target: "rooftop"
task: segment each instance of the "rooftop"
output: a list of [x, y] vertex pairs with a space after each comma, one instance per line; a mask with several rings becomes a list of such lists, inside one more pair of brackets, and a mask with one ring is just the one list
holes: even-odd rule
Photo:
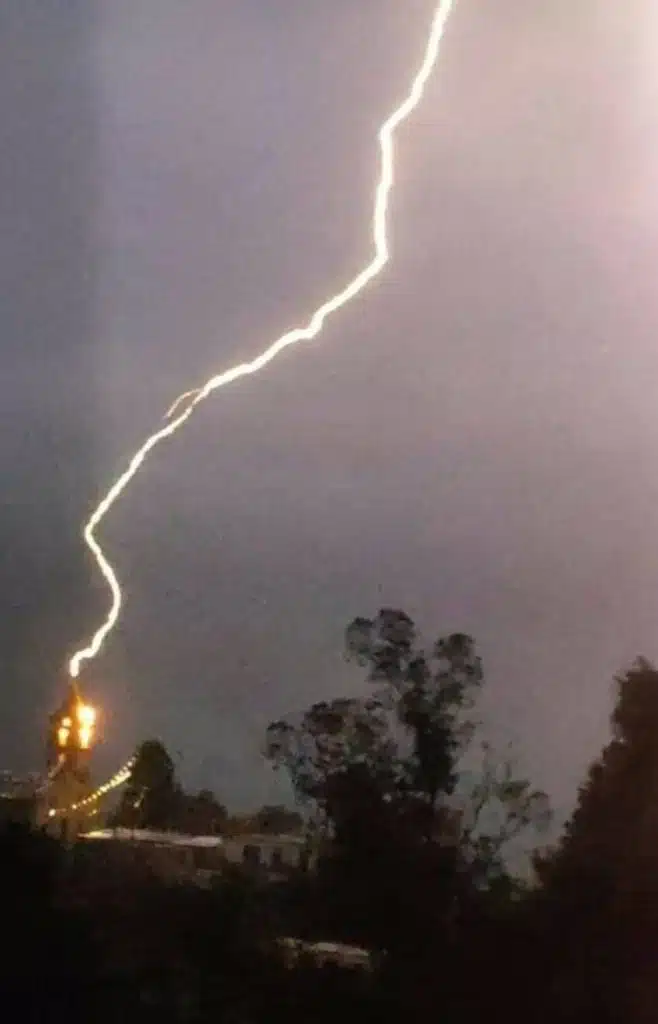
[[161, 845], [192, 847], [223, 847], [223, 839], [219, 836], [199, 836], [189, 835], [173, 832], [162, 832], [144, 829], [136, 829], [118, 828], [116, 829], [104, 829], [83, 833], [79, 838], [89, 840], [106, 840], [151, 843]]

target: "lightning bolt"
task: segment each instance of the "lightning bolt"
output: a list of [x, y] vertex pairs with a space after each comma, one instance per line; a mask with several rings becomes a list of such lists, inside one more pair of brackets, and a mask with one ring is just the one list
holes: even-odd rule
[[187, 421], [200, 403], [216, 390], [263, 369], [285, 349], [301, 342], [314, 340], [321, 331], [328, 317], [345, 306], [361, 293], [371, 281], [379, 275], [390, 259], [388, 236], [388, 219], [390, 195], [394, 184], [395, 154], [394, 140], [397, 129], [412, 113], [421, 101], [431, 74], [438, 61], [445, 30], [456, 0], [442, 0], [436, 6], [422, 60], [407, 95], [380, 127], [378, 134], [380, 153], [380, 174], [375, 188], [372, 230], [374, 254], [371, 260], [350, 282], [328, 299], [314, 312], [306, 326], [292, 329], [272, 343], [251, 361], [239, 364], [211, 378], [199, 388], [186, 392], [177, 398], [165, 417], [165, 424], [147, 439], [133, 456], [124, 472], [117, 478], [91, 515], [83, 530], [83, 538], [108, 586], [111, 597], [110, 607], [106, 617], [88, 644], [73, 655], [68, 665], [72, 679], [77, 679], [83, 664], [96, 656], [118, 621], [122, 604], [122, 593], [119, 579], [96, 536], [97, 528], [128, 486], [152, 450], [163, 441], [177, 432]]

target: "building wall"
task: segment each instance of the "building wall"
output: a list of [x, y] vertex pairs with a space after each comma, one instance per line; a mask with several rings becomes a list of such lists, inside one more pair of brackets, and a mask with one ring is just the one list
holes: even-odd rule
[[296, 868], [302, 865], [306, 852], [306, 842], [303, 837], [254, 834], [245, 834], [240, 836], [226, 837], [223, 844], [226, 860], [230, 863], [264, 867], [275, 871], [279, 868], [283, 870]]
[[296, 836], [265, 836], [256, 834], [225, 838], [184, 836], [174, 833], [151, 833], [147, 831], [121, 829], [92, 832], [81, 838], [90, 851], [97, 850], [99, 859], [114, 863], [139, 863], [150, 868], [158, 875], [169, 880], [178, 879], [193, 880], [203, 885], [221, 874], [227, 865], [241, 866], [276, 877], [279, 872], [282, 876], [303, 864], [306, 848], [305, 840]]

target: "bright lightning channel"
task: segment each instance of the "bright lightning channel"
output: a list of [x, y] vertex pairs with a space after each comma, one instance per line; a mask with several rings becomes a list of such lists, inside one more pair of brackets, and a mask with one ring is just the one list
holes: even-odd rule
[[105, 619], [88, 644], [73, 655], [69, 663], [69, 673], [74, 680], [78, 677], [83, 664], [96, 656], [118, 620], [122, 604], [122, 591], [117, 575], [96, 536], [96, 531], [105, 516], [122, 494], [154, 447], [178, 431], [190, 417], [198, 405], [214, 391], [239, 379], [263, 370], [283, 350], [300, 342], [313, 340], [321, 331], [327, 318], [349, 303], [383, 270], [390, 258], [388, 235], [388, 218], [390, 194], [394, 183], [394, 137], [399, 126], [410, 116], [422, 99], [427, 83], [439, 57], [445, 28], [457, 0], [440, 0], [435, 9], [423, 58], [407, 96], [379, 128], [378, 137], [381, 158], [379, 179], [376, 185], [372, 226], [374, 253], [372, 260], [341, 290], [325, 301], [313, 314], [306, 327], [292, 329], [275, 341], [252, 361], [241, 363], [211, 378], [200, 388], [186, 392], [175, 401], [165, 417], [165, 425], [151, 435], [133, 456], [126, 469], [116, 480], [94, 511], [84, 527], [83, 536], [111, 593], [111, 604]]

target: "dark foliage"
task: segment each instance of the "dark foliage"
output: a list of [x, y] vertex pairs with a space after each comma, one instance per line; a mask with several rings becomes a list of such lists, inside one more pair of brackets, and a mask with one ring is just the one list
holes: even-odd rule
[[130, 779], [124, 790], [119, 804], [109, 821], [110, 826], [138, 829], [175, 830], [192, 834], [220, 834], [225, 830], [228, 817], [226, 809], [209, 790], [202, 790], [195, 794], [185, 793], [176, 778], [173, 760], [166, 748], [160, 741], [152, 739], [142, 742], [135, 752], [135, 760]]
[[[6, 824], [0, 832], [0, 882], [6, 940], [0, 975], [2, 1005], [22, 1021], [117, 1022], [152, 1020], [164, 1024], [330, 1023], [347, 1017], [364, 1022], [485, 1022], [502, 1019], [508, 1024], [642, 1024], [654, 1020], [658, 994], [654, 971], [658, 944], [658, 743], [658, 671], [642, 660], [620, 679], [610, 741], [592, 767], [560, 844], [536, 860], [538, 885], [524, 887], [507, 872], [501, 851], [508, 839], [543, 816], [543, 798], [486, 747], [474, 784], [460, 789], [459, 755], [474, 734], [466, 717], [483, 674], [471, 640], [458, 634], [436, 644], [429, 657], [419, 652], [413, 624], [403, 613], [383, 612], [374, 621], [358, 620], [348, 632], [348, 650], [365, 664], [373, 693], [363, 700], [343, 699], [314, 705], [297, 720], [275, 723], [268, 734], [270, 756], [287, 769], [310, 814], [304, 820], [319, 825], [313, 867], [274, 882], [227, 867], [212, 888], [164, 881], [148, 861], [106, 859], [90, 841], [69, 849], [21, 824]], [[226, 812], [208, 792], [184, 798], [165, 747], [155, 742], [142, 744], [134, 777], [119, 811], [127, 820], [154, 827], [172, 827], [184, 821], [227, 828]], [[292, 958], [286, 936], [309, 942], [347, 942], [370, 951], [369, 968], [318, 963], [318, 948]], [[228, 828], [271, 834], [299, 829], [303, 819], [282, 807], [267, 807], [246, 819], [228, 822]], [[480, 827], [482, 811], [495, 802], [503, 818], [495, 830]], [[450, 813], [459, 805], [458, 827]]]
[[565, 1020], [644, 1022], [654, 1020], [658, 994], [655, 966], [658, 949], [658, 671], [643, 658], [617, 680], [618, 695], [611, 719], [612, 738], [592, 766], [579, 792], [577, 806], [558, 847], [536, 865], [542, 882], [547, 933], [552, 937], [556, 975], [553, 994], [560, 1003], [567, 1002], [572, 1009]]

